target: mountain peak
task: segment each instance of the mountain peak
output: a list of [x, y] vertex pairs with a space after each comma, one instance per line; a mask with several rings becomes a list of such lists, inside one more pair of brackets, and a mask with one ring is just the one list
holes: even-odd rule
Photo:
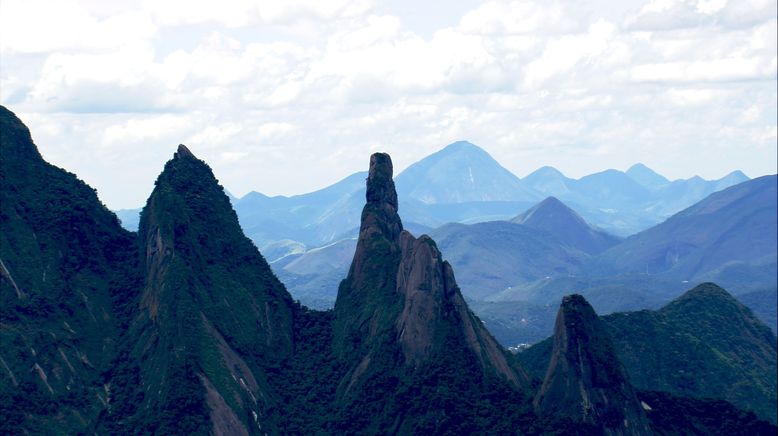
[[546, 165], [541, 167], [531, 173], [526, 177], [535, 176], [544, 176], [549, 177], [547, 176], [565, 177], [563, 173], [554, 167]]
[[564, 222], [564, 227], [568, 227], [572, 225], [578, 226], [589, 227], [583, 219], [577, 213], [555, 197], [550, 196], [528, 210], [512, 219], [511, 222], [527, 225], [531, 227], [540, 227], [546, 230], [551, 230], [553, 234], [555, 229], [549, 228], [549, 220], [559, 223]]
[[555, 197], [549, 196], [541, 202], [521, 214], [510, 220], [510, 222], [545, 231], [557, 237], [559, 241], [591, 254], [598, 253], [618, 243], [618, 238], [597, 229], [592, 228], [580, 215]]
[[539, 414], [563, 416], [600, 428], [605, 434], [651, 434], [645, 413], [628, 379], [624, 369], [617, 358], [610, 336], [591, 306], [581, 295], [573, 294], [564, 297], [558, 313], [554, 330], [552, 355], [543, 384], [533, 401]]
[[461, 140], [452, 143], [444, 147], [441, 151], [446, 152], [471, 151], [475, 151], [484, 152], [486, 151], [471, 142], [465, 140]]
[[538, 199], [537, 194], [526, 188], [517, 177], [501, 165], [485, 150], [469, 142], [461, 141], [453, 143], [413, 164], [397, 176], [396, 181], [399, 191], [408, 197], [428, 204], [457, 203], [491, 201], [534, 201]]
[[[32, 159], [36, 161], [42, 161], [42, 157], [33, 141], [29, 130], [19, 118], [11, 111], [4, 106], [0, 105], [0, 145], [3, 157], [12, 156], [24, 159], [28, 161]], [[4, 163], [7, 159], [3, 159]]]
[[393, 167], [391, 159], [389, 155], [385, 153], [374, 153], [370, 158], [370, 163], [367, 181], [366, 199], [368, 203], [388, 204], [397, 210], [398, 206], [397, 196], [393, 179]]
[[182, 158], [197, 159], [193, 153], [184, 145], [179, 143], [176, 153], [174, 154], [174, 158]]
[[642, 163], [637, 163], [633, 165], [626, 171], [626, 175], [639, 184], [646, 188], [653, 189], [659, 188], [670, 183], [670, 181], [663, 176], [657, 173]]

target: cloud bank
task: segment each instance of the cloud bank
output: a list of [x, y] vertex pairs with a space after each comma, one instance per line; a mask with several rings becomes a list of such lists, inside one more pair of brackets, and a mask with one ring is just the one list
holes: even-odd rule
[[483, 147], [520, 177], [543, 165], [552, 165], [573, 177], [612, 167], [625, 168], [638, 160], [671, 177], [719, 177], [738, 167], [751, 176], [776, 172], [776, 39], [776, 2], [769, 0], [537, 1], [429, 2], [421, 14], [410, 1], [382, 2], [369, 0], [221, 1], [159, 1], [101, 2], [93, 0], [4, 0], [0, 5], [0, 101], [23, 117], [45, 157], [85, 178], [111, 208], [138, 207], [145, 199], [162, 164], [182, 142], [211, 164], [223, 184], [238, 196], [252, 189], [269, 194], [293, 194], [317, 189], [365, 167], [369, 152], [388, 150], [399, 169], [451, 142], [465, 138]]

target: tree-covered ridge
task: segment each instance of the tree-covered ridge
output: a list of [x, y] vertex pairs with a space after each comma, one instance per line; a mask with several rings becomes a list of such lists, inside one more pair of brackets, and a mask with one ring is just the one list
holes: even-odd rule
[[[632, 382], [638, 389], [663, 391], [681, 396], [724, 399], [743, 409], [755, 411], [762, 418], [775, 422], [776, 388], [776, 339], [771, 330], [753, 316], [750, 310], [741, 304], [720, 287], [707, 283], [694, 288], [659, 310], [618, 313], [602, 317], [613, 340], [620, 360], [625, 366]], [[540, 374], [544, 372], [550, 355], [551, 343], [549, 338], [517, 356], [530, 373]]]
[[127, 324], [137, 282], [134, 272], [135, 244], [133, 235], [121, 228], [115, 216], [100, 203], [94, 190], [71, 174], [43, 161], [27, 129], [16, 116], [4, 107], [0, 107], [0, 241], [0, 391], [1, 427], [3, 433], [32, 432], [76, 433], [95, 421], [109, 398], [101, 373], [107, 369], [115, 355], [120, 332]]

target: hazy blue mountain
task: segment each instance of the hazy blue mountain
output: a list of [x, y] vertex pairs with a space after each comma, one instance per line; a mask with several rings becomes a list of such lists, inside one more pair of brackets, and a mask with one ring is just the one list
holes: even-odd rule
[[[729, 188], [711, 195], [704, 200], [680, 212], [661, 224], [631, 237], [602, 254], [595, 263], [596, 267], [603, 272], [641, 272], [688, 280], [731, 266], [758, 264], [762, 268], [776, 263], [778, 208], [776, 197], [776, 176], [764, 176]], [[775, 286], [775, 275], [767, 285]]]
[[576, 181], [567, 177], [558, 170], [549, 166], [544, 166], [531, 173], [522, 180], [526, 186], [540, 193], [550, 196], [554, 196], [562, 198], [567, 198], [573, 192], [574, 186]]
[[753, 291], [736, 296], [739, 301], [753, 311], [754, 315], [772, 329], [774, 333], [778, 332], [778, 312], [776, 302], [778, 299], [778, 291], [775, 289], [765, 289], [761, 290]]
[[358, 212], [361, 206], [360, 194], [364, 189], [365, 172], [353, 174], [330, 186], [310, 193], [288, 197], [282, 196], [269, 197], [257, 192], [250, 193], [238, 200], [234, 206], [239, 217], [244, 232], [261, 248], [270, 243], [284, 239], [300, 242], [307, 246], [315, 246], [330, 242], [342, 233], [359, 225]]
[[642, 186], [650, 190], [658, 189], [667, 185], [671, 182], [668, 179], [649, 168], [640, 162], [630, 167], [626, 172], [629, 177]]
[[[433, 228], [450, 222], [471, 223], [509, 219], [547, 196], [554, 196], [575, 210], [591, 224], [617, 236], [629, 236], [654, 225], [712, 193], [748, 179], [742, 172], [736, 171], [718, 180], [707, 181], [699, 177], [671, 182], [642, 164], [636, 164], [626, 172], [608, 170], [576, 179], [569, 178], [553, 167], [542, 167], [522, 180], [505, 169], [484, 150], [466, 140], [451, 144], [410, 166], [397, 176], [397, 189], [400, 194], [400, 214], [404, 220]], [[364, 173], [356, 173], [328, 187], [307, 194], [269, 197], [257, 192], [252, 192], [239, 199], [228, 194], [239, 215], [243, 229], [260, 249], [275, 249], [267, 244], [290, 239], [307, 247], [315, 247], [355, 236], [361, 199], [364, 194]], [[136, 230], [138, 217], [134, 210], [117, 211], [126, 229]]]
[[616, 170], [610, 169], [583, 177], [576, 182], [576, 195], [582, 198], [579, 202], [585, 201], [589, 204], [602, 208], [613, 209], [617, 211], [638, 206], [652, 197], [650, 192], [623, 172]]
[[539, 199], [537, 193], [525, 187], [518, 177], [503, 167], [484, 150], [466, 141], [454, 143], [410, 166], [397, 176], [397, 190], [405, 196], [418, 200], [426, 204], [455, 203], [490, 201], [531, 201]]
[[551, 233], [522, 225], [503, 221], [495, 221], [470, 225], [456, 224], [449, 224], [436, 229], [431, 233], [443, 255], [456, 268], [458, 280], [465, 296], [476, 300], [483, 299], [517, 283], [527, 283], [549, 276], [577, 274], [579, 268], [589, 256], [585, 253], [562, 243]]
[[576, 179], [569, 178], [553, 167], [542, 167], [521, 180], [525, 186], [548, 196], [554, 196], [573, 208], [590, 223], [615, 235], [622, 236], [629, 236], [661, 222], [670, 216], [701, 200], [712, 193], [749, 179], [741, 171], [735, 171], [718, 180], [705, 180], [698, 176], [683, 180], [670, 181], [646, 166], [638, 162], [625, 172], [611, 169]]
[[123, 209], [115, 211], [116, 216], [119, 218], [122, 227], [128, 230], [133, 231], [137, 231], [140, 219], [140, 213], [143, 208], [136, 208], [132, 209]]
[[512, 219], [509, 221], [553, 234], [561, 243], [590, 254], [597, 254], [617, 244], [620, 239], [603, 231], [592, 227], [579, 215], [573, 210], [554, 197], [548, 197], [540, 203]]

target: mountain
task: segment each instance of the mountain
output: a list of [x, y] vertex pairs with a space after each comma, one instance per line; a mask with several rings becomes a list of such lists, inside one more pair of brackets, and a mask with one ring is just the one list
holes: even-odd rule
[[592, 431], [610, 435], [643, 435], [652, 434], [643, 407], [639, 401], [618, 358], [608, 334], [592, 308], [583, 297], [574, 294], [564, 297], [556, 319], [551, 356], [543, 383], [534, 400], [536, 410], [542, 415], [554, 415], [580, 422]]
[[[207, 165], [181, 145], [165, 166], [142, 213], [138, 233], [124, 231], [115, 215], [101, 205], [94, 190], [70, 174], [44, 162], [24, 125], [10, 112], [0, 106], [1, 181], [0, 188], [0, 340], [0, 430], [4, 434], [305, 434], [408, 433], [431, 434], [516, 433], [539, 434], [581, 432], [575, 425], [578, 415], [536, 416], [530, 399], [538, 383], [492, 338], [464, 301], [451, 268], [429, 236], [416, 238], [402, 228], [388, 155], [373, 155], [356, 250], [346, 279], [341, 283], [334, 311], [312, 311], [293, 301], [252, 242], [243, 234], [229, 198]], [[662, 394], [646, 397], [652, 411], [648, 416], [664, 433], [707, 432], [719, 428], [761, 431], [759, 421], [727, 405], [711, 407], [712, 400], [688, 400]], [[291, 265], [299, 254], [277, 259]], [[601, 353], [598, 347], [581, 353]], [[599, 337], [585, 343], [602, 344]]]
[[548, 197], [540, 203], [521, 214], [510, 220], [511, 222], [551, 233], [564, 244], [589, 254], [597, 254], [617, 244], [620, 239], [605, 232], [592, 227], [573, 210], [554, 197]]
[[45, 162], [33, 142], [29, 131], [11, 111], [0, 106], [0, 241], [0, 367], [0, 434], [74, 434], [88, 431], [87, 424], [96, 420], [109, 399], [102, 373], [109, 368], [118, 351], [117, 343], [123, 328], [129, 321], [128, 309], [138, 285], [134, 239], [132, 234], [121, 228], [118, 219], [98, 199], [95, 191], [72, 174]]
[[776, 176], [764, 176], [726, 189], [711, 195], [702, 201], [678, 213], [663, 223], [631, 237], [602, 254], [597, 261], [597, 267], [610, 271], [629, 272], [642, 272], [687, 280], [692, 280], [707, 273], [717, 272], [718, 278], [724, 285], [749, 286], [764, 284], [775, 287], [775, 275], [766, 278], [757, 276], [755, 281], [745, 276], [745, 283], [734, 274], [728, 276], [726, 269], [758, 264], [760, 268], [775, 268], [778, 233], [778, 205], [776, 199]]
[[137, 231], [139, 224], [140, 218], [140, 214], [143, 208], [137, 208], [133, 209], [123, 209], [115, 211], [115, 213], [120, 221], [122, 227], [130, 231]]
[[[644, 311], [613, 314], [601, 317], [613, 341], [618, 358], [624, 365], [632, 383], [639, 389], [668, 392], [674, 395], [698, 398], [722, 398], [741, 408], [751, 411], [775, 424], [776, 420], [776, 338], [769, 328], [753, 316], [751, 311], [718, 286], [709, 283], [699, 285], [657, 311]], [[544, 372], [552, 350], [552, 339], [548, 339], [517, 355], [523, 365], [536, 375]]]
[[572, 192], [576, 181], [567, 177], [557, 169], [549, 166], [545, 166], [540, 168], [528, 175], [522, 180], [526, 186], [540, 193], [550, 196], [562, 196], [566, 197]]
[[293, 352], [293, 311], [291, 298], [252, 243], [243, 234], [229, 200], [207, 165], [198, 159], [185, 146], [180, 145], [173, 158], [167, 162], [142, 213], [138, 235], [143, 255], [141, 266], [145, 276], [139, 308], [129, 330], [128, 360], [118, 370], [136, 368], [140, 383], [116, 387], [121, 395], [144, 397], [134, 411], [109, 409], [110, 415], [106, 428], [110, 431], [188, 432], [253, 433], [255, 427], [271, 430], [278, 427], [272, 414], [273, 400], [267, 393], [268, 383], [262, 369], [280, 362]]
[[431, 236], [438, 241], [438, 246], [459, 273], [465, 294], [470, 299], [484, 299], [514, 285], [530, 282], [552, 276], [576, 274], [589, 256], [585, 253], [561, 243], [554, 234], [519, 224], [501, 221], [495, 221], [470, 225], [456, 224], [448, 224], [432, 231]]
[[[359, 432], [418, 433], [459, 433], [477, 430], [478, 403], [486, 401], [511, 402], [520, 404], [529, 379], [522, 369], [516, 367], [467, 306], [456, 283], [451, 265], [443, 260], [433, 240], [425, 236], [417, 239], [404, 230], [399, 216], [397, 196], [392, 178], [392, 164], [388, 155], [378, 153], [371, 156], [365, 205], [355, 254], [347, 277], [341, 284], [334, 310], [334, 352], [346, 369], [337, 390], [336, 400], [342, 422]], [[506, 409], [503, 417], [486, 416], [486, 421], [498, 419], [480, 429], [497, 429], [511, 415]]]
[[456, 203], [494, 201], [531, 201], [537, 199], [537, 194], [523, 185], [519, 178], [503, 167], [484, 150], [465, 140], [454, 143], [410, 166], [397, 177], [397, 189], [403, 196], [417, 200], [425, 204]]
[[668, 185], [671, 182], [663, 176], [657, 173], [640, 162], [632, 166], [626, 171], [626, 175], [645, 188], [652, 190], [658, 189]]
[[316, 246], [331, 242], [346, 232], [359, 226], [358, 213], [362, 198], [366, 173], [355, 173], [328, 187], [310, 193], [288, 197], [281, 196], [269, 197], [253, 191], [235, 202], [235, 208], [245, 233], [262, 250], [269, 244], [282, 240], [292, 240], [307, 246]]

